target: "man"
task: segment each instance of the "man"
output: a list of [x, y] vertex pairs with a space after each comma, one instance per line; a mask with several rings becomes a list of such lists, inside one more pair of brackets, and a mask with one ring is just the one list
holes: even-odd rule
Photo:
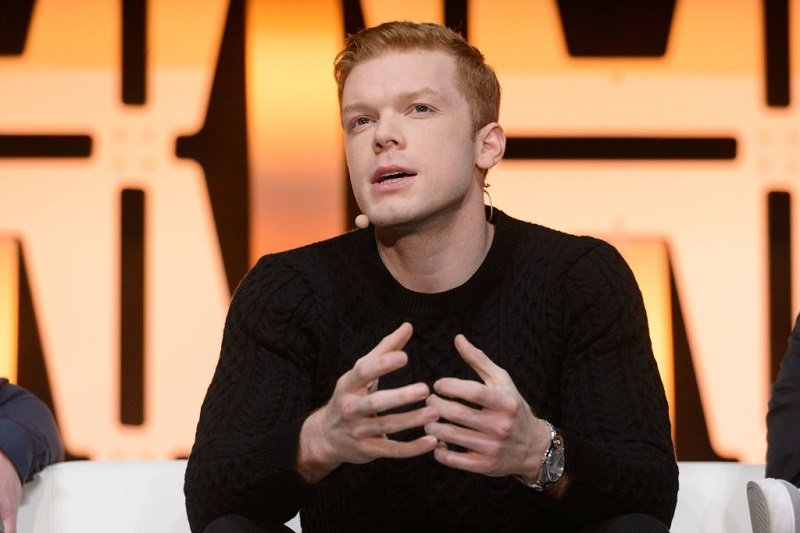
[[800, 353], [800, 315], [798, 315], [783, 358], [778, 376], [773, 384], [767, 419], [767, 442], [766, 479], [748, 482], [747, 491], [752, 524], [754, 533], [764, 533], [800, 530], [800, 445]]
[[503, 156], [506, 136], [498, 123], [500, 84], [480, 53], [452, 31], [433, 24], [389, 23], [354, 34], [335, 62], [348, 167], [355, 198], [372, 226], [324, 242], [262, 258], [237, 288], [226, 323], [221, 357], [203, 406], [186, 475], [187, 510], [193, 531], [277, 530], [300, 509], [303, 531], [546, 531], [666, 531], [676, 504], [677, 472], [664, 393], [651, 350], [641, 296], [630, 271], [613, 248], [597, 239], [575, 237], [516, 220], [482, 204], [485, 175]]
[[798, 428], [800, 421], [800, 315], [798, 315], [783, 358], [778, 376], [772, 388], [767, 419], [768, 435], [768, 445], [766, 471], [767, 477], [786, 480], [800, 488], [800, 432]]
[[54, 419], [48, 407], [29, 391], [8, 382], [7, 378], [0, 378], [0, 505], [1, 531], [5, 528], [5, 533], [16, 533], [16, 519], [21, 500], [22, 485], [49, 464], [63, 460], [64, 452]]

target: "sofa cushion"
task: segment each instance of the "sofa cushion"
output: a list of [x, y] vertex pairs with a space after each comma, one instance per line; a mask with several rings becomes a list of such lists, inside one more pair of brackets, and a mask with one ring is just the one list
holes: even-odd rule
[[18, 533], [92, 532], [139, 533], [144, 532], [189, 533], [183, 493], [183, 481], [186, 462], [182, 460], [166, 461], [71, 461], [52, 465], [41, 472], [24, 488], [22, 505], [18, 517]]
[[[24, 487], [18, 522], [18, 533], [102, 532], [127, 533], [185, 533], [189, 532], [183, 492], [183, 483], [186, 460], [166, 461], [72, 461], [49, 466]], [[672, 533], [751, 533], [746, 491], [747, 481], [764, 478], [764, 465], [750, 465], [731, 462], [679, 462], [680, 483], [677, 508], [671, 529]], [[287, 525], [295, 531], [300, 532], [299, 518], [295, 516]]]
[[747, 481], [761, 479], [765, 476], [765, 466], [732, 462], [679, 462], [679, 489], [677, 506], [671, 529], [672, 533], [752, 533], [746, 490]]

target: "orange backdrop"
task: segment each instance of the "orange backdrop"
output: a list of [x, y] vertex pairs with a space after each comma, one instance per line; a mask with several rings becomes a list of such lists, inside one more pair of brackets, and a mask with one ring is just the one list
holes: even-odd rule
[[[228, 3], [223, 0], [163, 0], [148, 3], [148, 103], [134, 109], [119, 104], [120, 3], [103, 1], [38, 0], [24, 55], [0, 58], [0, 133], [90, 133], [95, 141], [91, 158], [75, 160], [0, 159], [0, 370], [13, 374], [15, 286], [13, 254], [3, 254], [3, 243], [22, 243], [59, 420], [68, 448], [94, 458], [172, 457], [189, 453], [198, 410], [215, 365], [229, 294], [201, 167], [174, 155], [174, 138], [197, 130], [203, 122]], [[672, 387], [669, 305], [664, 286], [667, 250], [672, 263], [713, 445], [720, 454], [754, 462], [764, 461], [768, 377], [766, 195], [771, 190], [799, 193], [800, 115], [797, 104], [777, 111], [764, 105], [761, 3], [757, 0], [683, 0], [677, 3], [666, 57], [654, 59], [574, 59], [567, 54], [554, 1], [474, 1], [469, 2], [469, 36], [495, 67], [503, 87], [502, 123], [510, 136], [683, 135], [731, 136], [739, 140], [736, 159], [717, 161], [504, 161], [489, 175], [494, 205], [515, 216], [572, 232], [594, 234], [615, 242], [631, 261], [646, 292], [654, 339], [666, 385]], [[296, 246], [345, 232], [346, 195], [342, 146], [331, 65], [343, 39], [340, 2], [329, 0], [252, 0], [247, 3], [247, 97], [251, 175], [251, 263], [262, 254]], [[127, 186], [147, 191], [146, 418], [141, 426], [125, 426], [118, 421], [118, 195]], [[443, 21], [442, 3], [425, 1], [390, 2], [361, 1], [367, 25], [393, 19]], [[794, 265], [800, 265], [798, 209], [793, 210]], [[792, 72], [800, 73], [800, 38], [792, 42]], [[791, 27], [795, 37], [800, 29], [800, 6], [793, 0]], [[799, 101], [800, 77], [793, 75], [792, 102]]]

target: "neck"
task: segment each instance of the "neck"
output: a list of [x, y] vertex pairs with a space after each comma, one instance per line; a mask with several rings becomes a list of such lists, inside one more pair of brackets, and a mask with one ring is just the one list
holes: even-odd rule
[[408, 289], [423, 293], [439, 293], [456, 287], [466, 282], [478, 269], [488, 253], [494, 234], [494, 226], [486, 221], [482, 202], [480, 208], [459, 214], [454, 219], [430, 222], [421, 228], [405, 232], [382, 230], [376, 231], [378, 250], [381, 258], [386, 267], [399, 283]]

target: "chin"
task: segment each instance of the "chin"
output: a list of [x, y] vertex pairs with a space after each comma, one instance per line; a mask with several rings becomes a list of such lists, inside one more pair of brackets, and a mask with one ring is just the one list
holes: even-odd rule
[[405, 229], [413, 229], [418, 225], [418, 221], [415, 217], [407, 215], [399, 215], [375, 214], [369, 216], [371, 224], [377, 228], [395, 231], [401, 231]]

